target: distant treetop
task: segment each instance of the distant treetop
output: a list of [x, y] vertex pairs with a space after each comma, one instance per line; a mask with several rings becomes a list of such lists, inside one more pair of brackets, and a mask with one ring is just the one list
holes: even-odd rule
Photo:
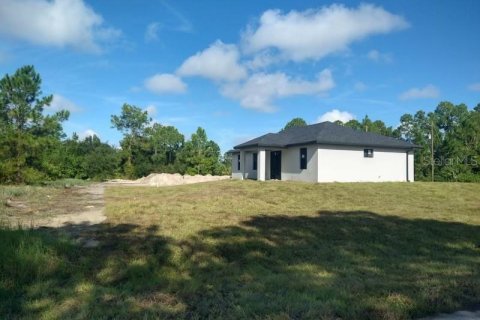
[[280, 131], [283, 131], [290, 128], [294, 127], [298, 127], [307, 126], [307, 125], [306, 121], [302, 118], [296, 117], [298, 118], [294, 118], [286, 124], [284, 128]]

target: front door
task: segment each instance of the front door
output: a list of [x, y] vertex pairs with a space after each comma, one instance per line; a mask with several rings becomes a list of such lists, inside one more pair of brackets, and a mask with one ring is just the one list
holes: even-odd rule
[[270, 178], [273, 179], [281, 180], [281, 151], [271, 151], [270, 154]]

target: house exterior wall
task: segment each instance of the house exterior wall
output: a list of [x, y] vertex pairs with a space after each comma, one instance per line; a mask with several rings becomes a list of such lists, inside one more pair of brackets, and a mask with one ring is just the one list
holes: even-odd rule
[[[409, 181], [414, 181], [414, 152], [410, 151], [379, 148], [370, 148], [374, 150], [374, 158], [364, 158], [364, 147], [333, 146], [319, 145], [308, 145], [281, 149], [282, 153], [281, 180], [288, 180], [314, 182], [373, 182], [396, 181], [407, 181], [407, 173]], [[253, 170], [253, 157], [254, 151], [245, 151], [232, 154], [232, 179], [257, 179], [257, 170]], [[303, 147], [307, 148], [307, 169], [300, 169], [300, 151]], [[270, 180], [270, 150], [266, 150], [265, 155], [265, 179]], [[237, 168], [238, 155], [241, 155], [241, 169]], [[256, 163], [259, 169], [260, 163]]]
[[[318, 147], [315, 145], [304, 146], [292, 147], [282, 150], [282, 154], [281, 179], [284, 180], [305, 181], [310, 182], [317, 182], [318, 151]], [[307, 148], [307, 169], [300, 169], [300, 148]]]
[[[405, 150], [397, 150], [377, 148], [372, 148], [374, 152], [373, 158], [368, 158], [364, 157], [364, 147], [325, 146], [318, 146], [318, 182], [371, 182], [394, 181], [407, 181], [407, 154]], [[413, 178], [413, 152], [409, 159], [409, 165], [412, 169], [412, 180]]]
[[[244, 175], [245, 179], [257, 179], [257, 170], [254, 170], [253, 167], [253, 156], [254, 152], [245, 152], [245, 168]], [[258, 167], [258, 162], [257, 164], [257, 169]]]
[[414, 152], [412, 151], [411, 150], [408, 154], [408, 177], [410, 182], [414, 182]]
[[270, 162], [271, 152], [267, 150], [266, 153], [265, 163], [265, 167], [266, 173], [265, 171], [266, 180], [267, 180], [271, 179], [270, 164]]
[[[243, 152], [238, 152], [232, 153], [232, 165], [231, 163], [232, 177], [234, 179], [241, 179], [239, 180], [248, 179], [257, 179], [257, 170], [253, 170], [253, 156], [254, 152], [245, 151]], [[238, 157], [240, 154], [240, 170], [238, 170]], [[258, 162], [257, 167], [258, 169]]]
[[233, 179], [238, 179], [242, 180], [243, 178], [242, 169], [241, 167], [239, 171], [238, 168], [238, 157], [240, 154], [240, 152], [234, 152], [236, 153], [232, 153], [232, 160], [231, 167], [232, 173], [231, 175]]

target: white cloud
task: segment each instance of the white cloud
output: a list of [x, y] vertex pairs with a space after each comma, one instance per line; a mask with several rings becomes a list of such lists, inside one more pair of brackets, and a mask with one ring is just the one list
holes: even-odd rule
[[222, 94], [227, 97], [238, 100], [243, 107], [266, 112], [270, 112], [274, 111], [273, 101], [279, 98], [296, 95], [322, 94], [333, 88], [335, 84], [330, 70], [326, 69], [317, 75], [316, 81], [309, 81], [291, 78], [285, 74], [280, 72], [268, 74], [266, 73], [256, 73], [250, 76], [247, 80], [242, 83], [235, 83], [225, 84], [222, 88]]
[[350, 113], [345, 111], [341, 111], [337, 109], [332, 109], [334, 110], [329, 111], [318, 117], [317, 122], [318, 123], [328, 121], [332, 122], [339, 121], [345, 123], [356, 118], [353, 114]]
[[480, 82], [476, 82], [478, 83], [473, 83], [468, 86], [468, 89], [472, 91], [480, 91]]
[[148, 105], [145, 109], [150, 117], [153, 117], [157, 114], [157, 110], [155, 105]]
[[425, 99], [435, 98], [439, 97], [440, 93], [439, 89], [433, 85], [429, 84], [423, 88], [412, 88], [404, 92], [399, 96], [400, 100]]
[[240, 57], [240, 54], [236, 46], [231, 44], [225, 44], [218, 40], [208, 48], [203, 51], [199, 52], [185, 60], [176, 73], [182, 76], [198, 76], [210, 79], [216, 81], [235, 81], [245, 78], [247, 74], [245, 69], [238, 61]]
[[168, 93], [183, 93], [187, 90], [187, 86], [182, 80], [182, 79], [172, 74], [157, 74], [145, 80], [145, 87], [152, 92], [159, 94]]
[[148, 23], [145, 33], [145, 40], [146, 42], [150, 42], [157, 41], [159, 38], [158, 34], [160, 30], [161, 26], [159, 22], [153, 22], [149, 24]]
[[268, 66], [279, 61], [278, 57], [267, 51], [263, 51], [254, 55], [253, 58], [245, 62], [245, 65], [250, 69], [254, 70], [267, 67]]
[[315, 10], [311, 9], [302, 12], [292, 11], [284, 14], [278, 10], [267, 10], [262, 15], [257, 28], [249, 27], [243, 36], [244, 47], [247, 53], [252, 53], [270, 49], [277, 49], [284, 58], [299, 61], [307, 59], [320, 59], [332, 53], [346, 49], [353, 42], [375, 34], [383, 34], [408, 27], [406, 20], [401, 16], [392, 14], [380, 7], [369, 4], [362, 4], [357, 8], [348, 8], [342, 5], [333, 5]]
[[103, 18], [81, 0], [55, 0], [51, 1], [43, 0], [2, 0], [0, 3], [0, 33], [12, 37], [28, 41], [36, 44], [60, 47], [71, 47], [84, 51], [97, 52], [101, 51], [101, 42], [108, 41], [113, 38], [117, 38], [120, 34], [119, 30], [105, 27]]
[[86, 138], [95, 136], [99, 137], [98, 133], [91, 129], [88, 129], [80, 133], [79, 134], [79, 139], [82, 140], [86, 139]]
[[375, 62], [391, 63], [393, 60], [393, 58], [391, 54], [387, 53], [383, 53], [377, 50], [372, 50], [367, 53], [367, 58]]
[[58, 94], [53, 94], [53, 99], [50, 105], [46, 109], [47, 111], [56, 112], [63, 110], [67, 110], [71, 112], [77, 112], [83, 110], [73, 102], [62, 96]]

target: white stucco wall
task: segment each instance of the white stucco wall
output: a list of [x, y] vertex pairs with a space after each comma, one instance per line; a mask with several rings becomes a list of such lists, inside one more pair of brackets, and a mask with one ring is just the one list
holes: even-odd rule
[[[232, 153], [232, 179], [257, 179], [257, 170], [253, 170], [253, 152], [247, 151], [243, 151], [245, 152]], [[241, 164], [240, 166], [240, 170], [238, 170], [238, 156], [241, 155], [240, 160]], [[258, 163], [257, 166], [258, 169]]]
[[414, 182], [415, 181], [414, 176], [414, 152], [412, 151], [410, 151], [408, 155], [408, 178], [410, 182]]
[[240, 154], [240, 152], [236, 152], [238, 153], [232, 153], [232, 164], [231, 162], [232, 168], [231, 166], [232, 171], [232, 175], [231, 175], [233, 179], [243, 179], [242, 170], [242, 168], [241, 167], [239, 171], [238, 168], [238, 157]]
[[266, 161], [265, 168], [266, 172], [265, 170], [266, 181], [267, 180], [271, 179], [270, 164], [270, 162], [271, 152], [267, 150], [266, 152], [266, 156], [265, 161]]
[[[405, 150], [398, 150], [374, 148], [374, 158], [364, 158], [364, 148], [336, 146], [319, 146], [318, 151], [318, 182], [370, 182], [393, 181], [406, 181], [407, 175], [407, 156]], [[413, 155], [409, 160], [411, 160], [412, 172], [413, 175]]]
[[[245, 166], [244, 175], [245, 179], [257, 179], [257, 170], [254, 170], [253, 167], [253, 152], [245, 152]], [[257, 169], [258, 167], [258, 162], [257, 164]]]
[[[407, 154], [405, 150], [398, 150], [378, 148], [374, 148], [374, 158], [364, 158], [364, 147], [327, 146], [309, 145], [281, 149], [282, 153], [282, 180], [289, 180], [315, 182], [371, 182], [394, 181], [406, 181], [408, 172], [408, 181], [414, 181], [414, 154], [412, 150], [408, 154], [408, 170], [407, 166]], [[232, 179], [257, 179], [257, 170], [253, 170], [253, 151], [232, 154]], [[307, 148], [307, 169], [300, 169], [300, 150], [303, 146]], [[270, 180], [270, 152], [268, 149], [265, 153], [265, 179]], [[241, 169], [237, 168], [237, 158], [241, 153]], [[257, 162], [257, 169], [261, 165]]]
[[[318, 147], [315, 145], [310, 145], [308, 146], [303, 146], [293, 147], [286, 149], [282, 149], [282, 168], [281, 179], [284, 180], [304, 181], [313, 182], [317, 182], [317, 166], [318, 160], [317, 156], [318, 152]], [[307, 148], [307, 169], [300, 169], [300, 148]]]

